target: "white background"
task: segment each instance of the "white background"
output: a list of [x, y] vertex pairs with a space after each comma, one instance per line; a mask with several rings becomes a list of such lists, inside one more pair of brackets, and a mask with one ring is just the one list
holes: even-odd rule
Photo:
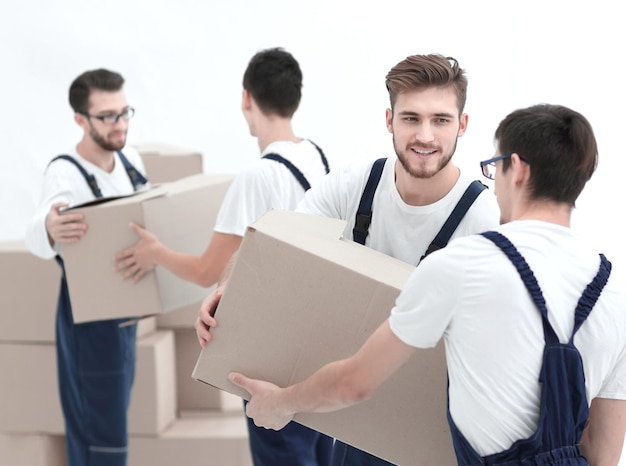
[[455, 163], [479, 176], [478, 162], [493, 155], [493, 132], [500, 119], [516, 108], [547, 102], [567, 105], [584, 114], [594, 126], [600, 149], [600, 167], [578, 203], [573, 228], [596, 242], [614, 263], [625, 259], [619, 232], [624, 210], [623, 114], [626, 107], [623, 48], [626, 43], [620, 4], [610, 0], [445, 1], [397, 1], [175, 0], [30, 0], [18, 1], [0, 0], [0, 240], [20, 239], [38, 200], [42, 173], [48, 159], [74, 145], [81, 135], [66, 99], [69, 83], [87, 68], [108, 67], [125, 75], [127, 97], [137, 112], [129, 134], [130, 144], [161, 142], [198, 150], [204, 154], [205, 172], [236, 172], [259, 155], [256, 140], [250, 137], [240, 110], [242, 74], [250, 57], [264, 47], [283, 46], [298, 59], [304, 74], [303, 101], [294, 121], [296, 132], [324, 147], [332, 167], [359, 159], [392, 155], [391, 137], [385, 129], [384, 112], [388, 104], [384, 81], [387, 70], [411, 53], [439, 53], [456, 57], [468, 74], [470, 84], [466, 109], [470, 116], [468, 132], [459, 142]]

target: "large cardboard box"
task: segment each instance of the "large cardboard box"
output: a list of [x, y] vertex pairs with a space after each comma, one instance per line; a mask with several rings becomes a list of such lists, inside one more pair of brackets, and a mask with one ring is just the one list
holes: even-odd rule
[[[202, 350], [193, 373], [194, 378], [245, 398], [249, 394], [228, 382], [227, 374], [234, 370], [284, 386], [300, 381], [326, 363], [354, 354], [371, 333], [387, 318], [396, 298], [414, 267], [356, 243], [340, 239], [345, 226], [343, 221], [284, 211], [270, 211], [248, 228], [226, 289], [216, 313], [219, 325], [212, 330], [213, 340]], [[433, 349], [418, 351], [405, 366], [380, 387], [371, 400], [333, 413], [296, 415], [296, 421], [400, 465], [413, 466], [449, 465], [456, 464], [446, 419], [446, 369], [444, 349], [442, 344]]]
[[179, 278], [162, 267], [158, 267], [135, 284], [129, 280], [124, 280], [113, 270], [115, 254], [137, 243], [139, 237], [129, 229], [130, 222], [138, 223], [154, 234], [167, 246], [178, 252], [201, 254], [207, 247], [222, 200], [233, 179], [233, 175], [211, 175], [199, 174], [169, 183], [165, 183], [147, 191], [126, 197], [72, 208], [69, 212], [84, 214], [88, 229], [87, 234], [76, 243], [64, 245], [62, 250], [74, 319], [78, 323], [97, 320], [143, 316], [168, 312], [192, 304], [199, 306], [207, 294], [207, 289]]
[[152, 143], [154, 144], [141, 144], [133, 146], [139, 153], [145, 166], [147, 178], [153, 183], [171, 182], [192, 175], [203, 173], [203, 158], [200, 152], [166, 144]]
[[0, 281], [2, 288], [0, 295], [0, 341], [7, 342], [53, 342], [55, 338], [55, 318], [60, 282], [60, 268], [54, 260], [43, 260], [31, 254], [22, 241], [13, 241], [9, 242], [0, 242]]
[[[58, 383], [55, 344], [0, 344], [0, 372], [2, 379], [0, 386], [0, 432], [15, 433], [29, 433], [64, 434], [64, 421], [58, 393]], [[164, 429], [174, 421], [176, 414], [176, 387], [174, 357], [174, 331], [155, 331], [137, 340], [137, 354], [135, 376], [128, 416], [129, 433], [135, 435], [155, 435]]]

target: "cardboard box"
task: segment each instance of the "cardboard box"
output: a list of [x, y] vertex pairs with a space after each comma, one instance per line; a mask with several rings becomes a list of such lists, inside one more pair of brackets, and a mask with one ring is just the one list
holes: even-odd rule
[[133, 146], [139, 153], [145, 166], [147, 178], [153, 183], [161, 183], [174, 181], [189, 176], [203, 173], [203, 158], [200, 152], [164, 144], [143, 144]]
[[0, 295], [0, 342], [55, 342], [55, 318], [60, 282], [60, 268], [55, 260], [43, 260], [31, 254], [22, 241], [13, 241], [9, 242], [0, 242], [0, 281], [3, 285]]
[[208, 387], [204, 384], [197, 381], [192, 376], [195, 364], [201, 351], [201, 347], [198, 342], [195, 329], [179, 329], [175, 330], [175, 356], [176, 366], [177, 404], [179, 414], [181, 410], [220, 410], [222, 406], [221, 390], [213, 387]]
[[[156, 315], [157, 323], [157, 327], [171, 329], [186, 329], [193, 328], [198, 315], [201, 304], [201, 301], [200, 301], [163, 314]], [[215, 289], [215, 285], [205, 289], [205, 297], [209, 295]]]
[[0, 372], [2, 379], [0, 386], [0, 431], [14, 433], [39, 433], [64, 435], [64, 422], [58, 394], [58, 383], [55, 344], [6, 344], [2, 343], [0, 347]]
[[163, 466], [195, 464], [222, 466], [252, 466], [248, 443], [248, 436], [246, 422], [241, 412], [235, 415], [231, 414], [183, 419], [178, 419], [170, 426], [156, 437], [134, 436], [129, 437], [129, 451], [128, 466], [164, 465]]
[[57, 435], [38, 435], [8, 434], [0, 433], [0, 465], [5, 466], [67, 466], [65, 440], [64, 436]]
[[[64, 434], [64, 421], [58, 393], [58, 381], [55, 346], [51, 344], [0, 344], [0, 373], [3, 377], [0, 387], [0, 432], [29, 433]], [[176, 414], [176, 388], [174, 358], [174, 331], [157, 331], [137, 340], [136, 370], [128, 416], [129, 433], [139, 435], [155, 435], [174, 421]]]
[[172, 423], [176, 417], [176, 379], [174, 351], [174, 331], [157, 331], [137, 340], [137, 354], [135, 378], [131, 395], [131, 401], [128, 414], [128, 428], [129, 434], [138, 435], [156, 435]]
[[78, 323], [90, 321], [151, 315], [172, 311], [195, 303], [198, 307], [207, 294], [207, 289], [179, 278], [162, 267], [158, 267], [135, 284], [128, 280], [122, 280], [120, 275], [113, 270], [115, 254], [137, 243], [139, 237], [129, 229], [130, 222], [138, 223], [154, 234], [167, 246], [176, 251], [200, 255], [207, 247], [222, 200], [233, 179], [233, 175], [208, 175], [200, 174], [169, 183], [163, 184], [148, 191], [117, 199], [73, 208], [68, 211], [83, 214], [89, 227], [87, 234], [76, 243], [64, 245], [62, 249], [74, 319]]
[[[300, 381], [325, 364], [354, 354], [371, 333], [387, 318], [396, 298], [414, 267], [354, 242], [339, 239], [345, 227], [344, 221], [282, 211], [270, 211], [249, 227], [216, 315], [220, 325], [212, 330], [213, 339], [202, 351], [193, 373], [194, 378], [243, 397], [249, 394], [228, 382], [227, 374], [234, 370], [284, 386]], [[441, 344], [434, 349], [418, 351], [407, 364], [382, 385], [370, 400], [334, 413], [296, 415], [296, 421], [399, 465], [420, 466], [456, 464], [446, 417], [446, 390], [447, 378], [444, 349]]]
[[140, 319], [137, 323], [137, 329], [136, 338], [139, 339], [156, 331], [157, 329], [157, 320], [155, 315], [151, 317], [147, 317]]

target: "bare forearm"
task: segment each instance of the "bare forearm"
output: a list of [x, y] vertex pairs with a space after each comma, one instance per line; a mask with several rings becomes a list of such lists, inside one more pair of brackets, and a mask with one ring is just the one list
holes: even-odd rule
[[626, 423], [626, 401], [595, 398], [592, 402], [588, 424], [585, 430], [581, 442], [581, 450], [591, 466], [615, 466], [619, 461], [623, 446]]
[[195, 283], [200, 286], [209, 287], [216, 283], [221, 271], [219, 268], [222, 264], [214, 263], [204, 264], [201, 256], [176, 252], [163, 246], [155, 255], [155, 263], [165, 268], [182, 279]]
[[355, 380], [354, 373], [350, 368], [348, 360], [340, 360], [326, 365], [321, 368], [308, 379], [281, 390], [280, 395], [280, 402], [286, 410], [293, 413], [304, 412], [330, 412], [351, 406], [371, 397], [373, 390], [369, 390]]

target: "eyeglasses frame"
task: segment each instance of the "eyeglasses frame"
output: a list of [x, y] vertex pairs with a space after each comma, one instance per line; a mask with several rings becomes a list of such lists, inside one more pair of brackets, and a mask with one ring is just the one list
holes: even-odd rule
[[[128, 121], [133, 117], [135, 113], [135, 109], [129, 106], [125, 110], [118, 114], [108, 115], [93, 115], [86, 113], [80, 113], [88, 118], [94, 118], [100, 120], [103, 124], [108, 126], [112, 126], [118, 123], [121, 117], [123, 120]], [[114, 117], [114, 120], [110, 122], [105, 121], [105, 119], [109, 119]]]

